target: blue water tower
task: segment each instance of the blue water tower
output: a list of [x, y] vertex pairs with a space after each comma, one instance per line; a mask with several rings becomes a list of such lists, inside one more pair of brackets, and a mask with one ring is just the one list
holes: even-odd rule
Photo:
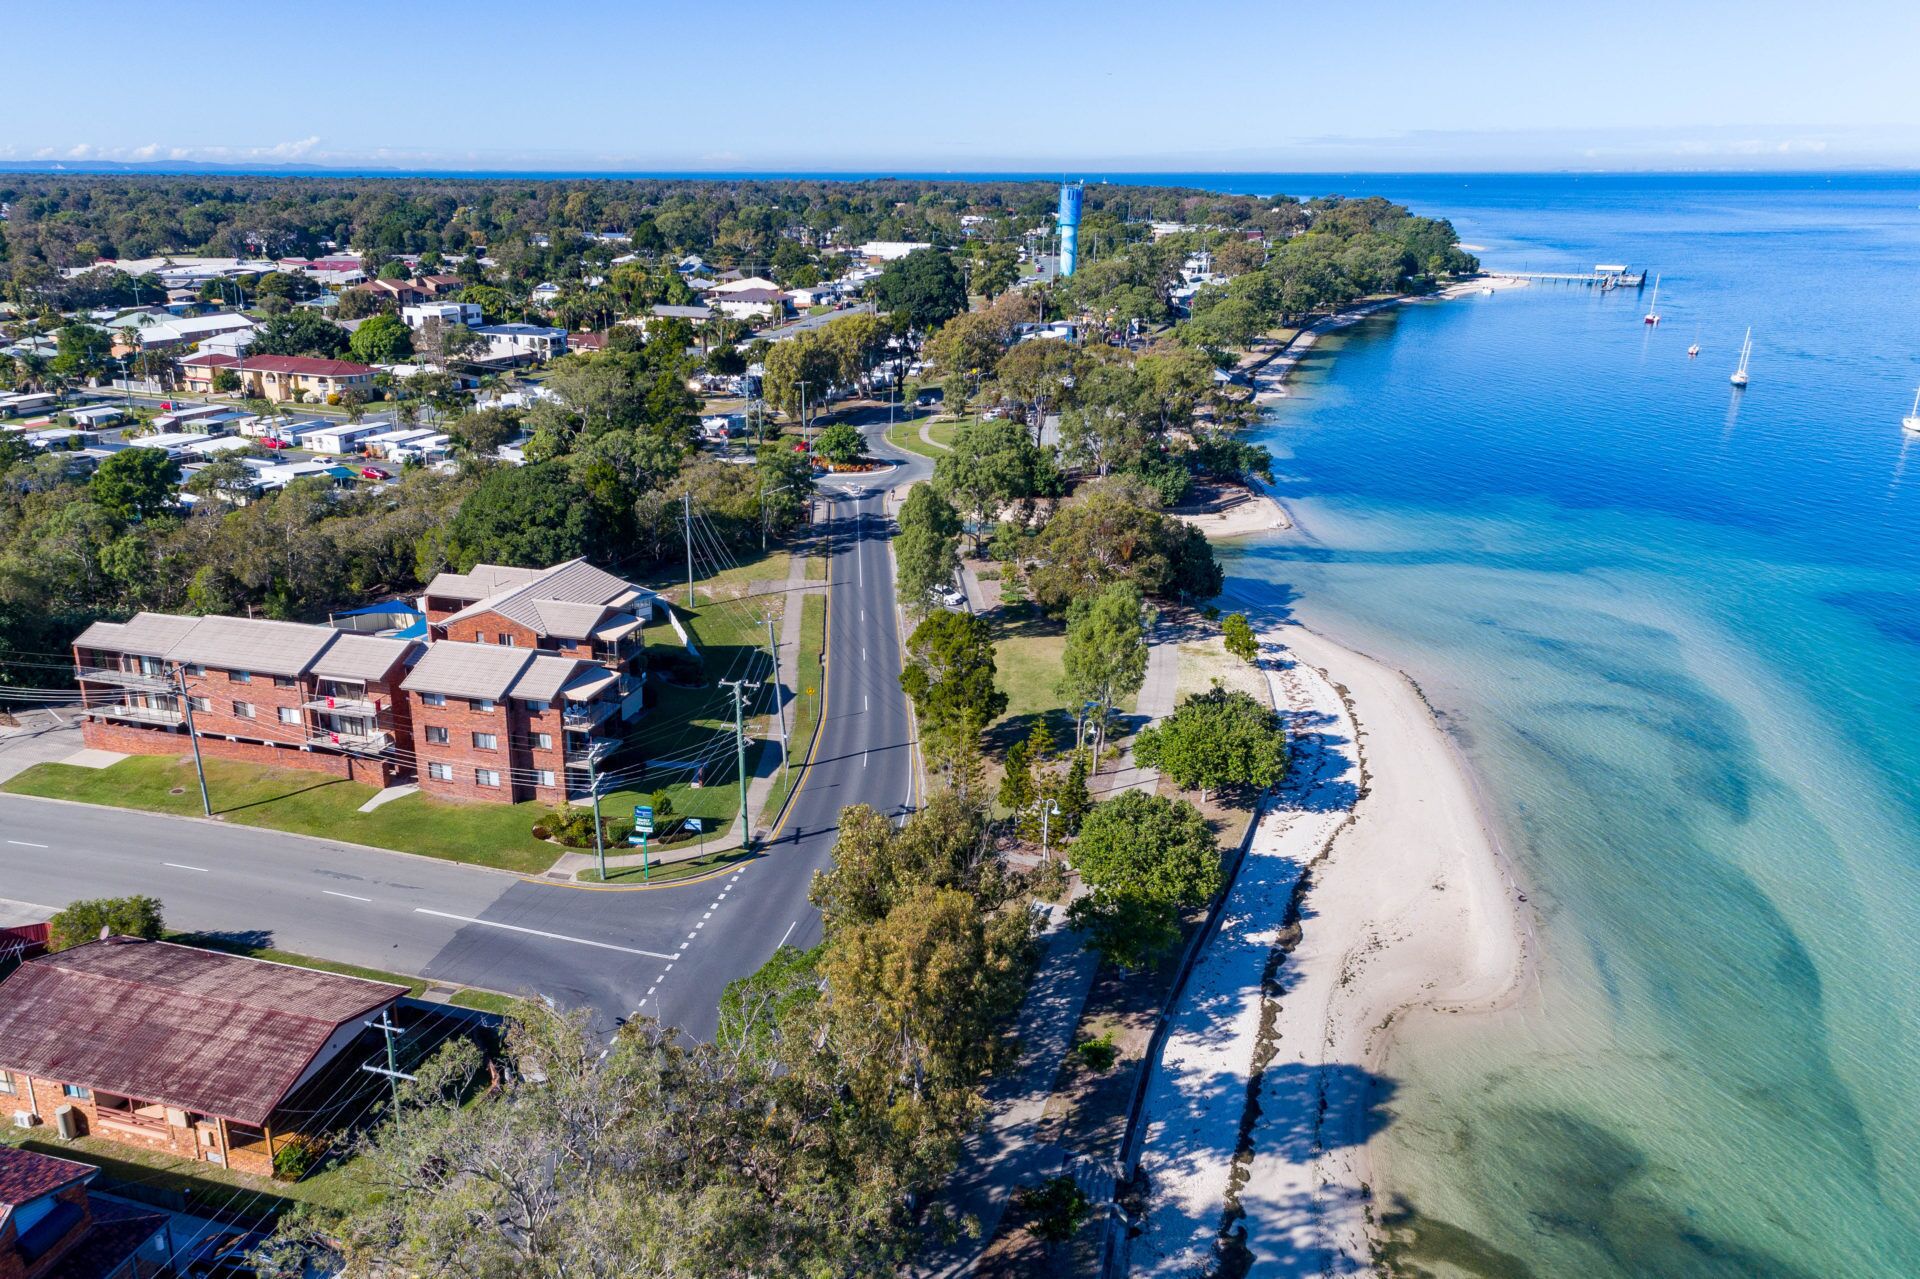
[[1077, 261], [1077, 241], [1084, 191], [1083, 184], [1062, 182], [1057, 216], [1059, 239], [1059, 275], [1065, 277], [1074, 274]]

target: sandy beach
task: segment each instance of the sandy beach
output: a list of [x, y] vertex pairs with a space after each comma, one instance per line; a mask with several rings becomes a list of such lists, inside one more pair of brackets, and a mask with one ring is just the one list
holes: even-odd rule
[[[1133, 1272], [1170, 1278], [1212, 1271], [1225, 1260], [1235, 1272], [1266, 1276], [1317, 1276], [1370, 1270], [1369, 1207], [1382, 1196], [1367, 1146], [1391, 1115], [1392, 1082], [1379, 1073], [1393, 1030], [1413, 1009], [1445, 1014], [1497, 1007], [1524, 989], [1534, 948], [1530, 916], [1478, 801], [1464, 759], [1416, 685], [1404, 673], [1290, 622], [1262, 625], [1262, 666], [1274, 704], [1288, 725], [1296, 757], [1287, 781], [1264, 805], [1211, 941], [1195, 961], [1147, 1092], [1140, 1163], [1148, 1182], [1148, 1212], [1132, 1251]], [[1275, 389], [1316, 333], [1355, 321], [1373, 305], [1310, 329], [1261, 375]], [[1260, 625], [1257, 600], [1242, 604]]]

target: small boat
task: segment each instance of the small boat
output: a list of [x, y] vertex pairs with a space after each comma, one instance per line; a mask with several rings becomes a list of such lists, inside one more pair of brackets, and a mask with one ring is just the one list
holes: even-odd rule
[[1480, 290], [1483, 295], [1491, 295], [1495, 293], [1495, 289], [1490, 286], [1482, 286], [1484, 287]]
[[1656, 275], [1649, 311], [1643, 318], [1643, 322], [1648, 325], [1657, 325], [1660, 321], [1660, 316], [1657, 308], [1660, 276]]
[[1749, 378], [1748, 373], [1751, 351], [1751, 330], [1749, 326], [1743, 343], [1739, 363], [1737, 368], [1730, 378], [1732, 385], [1743, 388], [1747, 386]]
[[1699, 339], [1700, 334], [1696, 331], [1696, 338], [1686, 351], [1689, 358], [1696, 358], [1700, 353], [1702, 348]]
[[1917, 388], [1913, 407], [1909, 415], [1903, 418], [1902, 423], [1903, 429], [1907, 432], [1920, 435], [1920, 389]]

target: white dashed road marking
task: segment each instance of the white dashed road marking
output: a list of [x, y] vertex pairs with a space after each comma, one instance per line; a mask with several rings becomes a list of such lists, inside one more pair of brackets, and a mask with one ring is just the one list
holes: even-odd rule
[[416, 913], [555, 940], [618, 952], [668, 960], [677, 958], [677, 954], [670, 954], [569, 936], [520, 926], [475, 918], [424, 908], [414, 908]]

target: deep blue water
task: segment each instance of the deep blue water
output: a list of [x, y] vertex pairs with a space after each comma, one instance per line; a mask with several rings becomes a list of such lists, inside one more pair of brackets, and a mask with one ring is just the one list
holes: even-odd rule
[[[1378, 179], [1380, 192], [1453, 221], [1491, 266], [1567, 271], [1620, 261], [1661, 273], [1660, 326], [1641, 324], [1651, 295], [1548, 286], [1404, 308], [1321, 346], [1264, 430], [1302, 529], [1236, 552], [1230, 574], [1271, 585], [1304, 621], [1408, 668], [1449, 714], [1540, 915], [1540, 988], [1509, 1013], [1412, 1020], [1390, 1058], [1395, 1117], [1379, 1138], [1379, 1167], [1419, 1255], [1442, 1274], [1799, 1276], [1920, 1273], [1920, 942], [1920, 444], [1899, 429], [1920, 380], [1920, 180], [1911, 174], [1819, 177], [1443, 177]], [[1737, 393], [1727, 379], [1747, 325], [1754, 328], [1753, 385]]]

